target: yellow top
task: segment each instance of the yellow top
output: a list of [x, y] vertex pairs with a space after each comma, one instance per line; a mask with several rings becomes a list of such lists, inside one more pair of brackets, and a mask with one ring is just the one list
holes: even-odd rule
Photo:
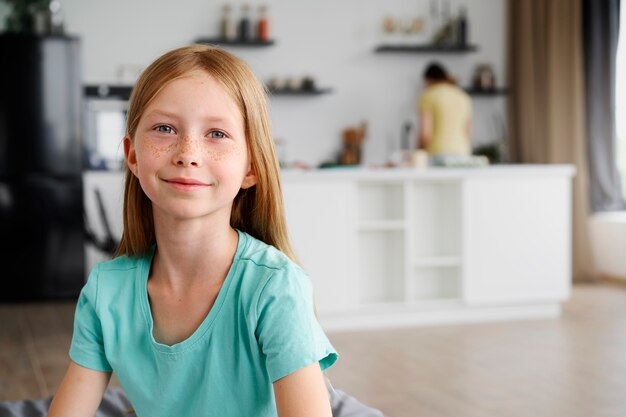
[[467, 127], [471, 120], [472, 110], [471, 100], [468, 94], [460, 88], [450, 83], [438, 83], [426, 89], [419, 99], [418, 109], [429, 112], [433, 119], [433, 128], [432, 137], [428, 145], [427, 150], [430, 155], [471, 155], [470, 140], [467, 136], [468, 132]]

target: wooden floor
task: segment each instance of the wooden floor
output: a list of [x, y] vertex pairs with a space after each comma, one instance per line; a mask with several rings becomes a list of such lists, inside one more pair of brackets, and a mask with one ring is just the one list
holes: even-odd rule
[[[490, 416], [507, 417], [626, 417], [626, 287], [607, 284], [574, 285], [572, 299], [565, 304], [562, 317], [558, 319], [452, 326], [424, 327], [370, 332], [330, 333], [329, 337], [341, 355], [340, 360], [328, 373], [335, 387], [382, 411], [389, 417], [453, 416], [458, 417]], [[67, 350], [70, 342], [74, 305], [68, 302], [21, 305], [0, 305], [0, 400], [11, 400], [46, 397], [54, 393], [67, 364]]]

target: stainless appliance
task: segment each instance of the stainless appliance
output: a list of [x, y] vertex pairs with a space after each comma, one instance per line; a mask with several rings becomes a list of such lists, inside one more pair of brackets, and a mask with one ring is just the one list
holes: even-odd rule
[[0, 56], [8, 58], [0, 68], [0, 262], [2, 269], [0, 276], [0, 301], [18, 301], [76, 297], [84, 283], [83, 181], [82, 176], [81, 116], [82, 94], [80, 84], [80, 42], [78, 38], [67, 36], [41, 36], [26, 34], [1, 34], [0, 39]]

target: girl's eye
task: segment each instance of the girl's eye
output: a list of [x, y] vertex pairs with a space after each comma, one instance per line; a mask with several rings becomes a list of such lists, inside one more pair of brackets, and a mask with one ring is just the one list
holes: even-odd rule
[[222, 139], [226, 137], [225, 133], [221, 131], [213, 131], [209, 133], [209, 137], [218, 139]]
[[170, 134], [168, 133], [173, 133], [173, 131], [172, 127], [165, 125], [160, 125], [156, 127], [155, 130], [160, 133], [165, 133]]

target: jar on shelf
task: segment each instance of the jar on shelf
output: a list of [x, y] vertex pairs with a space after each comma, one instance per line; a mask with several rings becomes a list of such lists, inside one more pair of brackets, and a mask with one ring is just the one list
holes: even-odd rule
[[261, 5], [259, 8], [259, 14], [257, 24], [257, 31], [256, 36], [259, 41], [270, 41], [269, 26], [269, 21], [267, 13], [267, 9], [268, 9], [266, 5]]
[[478, 90], [491, 90], [495, 89], [495, 76], [493, 68], [490, 64], [483, 63], [478, 65], [475, 70], [474, 74], [473, 83], [473, 87]]
[[241, 8], [241, 16], [239, 21], [238, 30], [238, 37], [240, 41], [249, 41], [253, 40], [252, 26], [250, 16], [250, 5], [244, 4]]
[[227, 4], [223, 6], [222, 17], [221, 21], [220, 34], [221, 38], [225, 40], [232, 41], [236, 39], [237, 35], [237, 31], [235, 22], [232, 15], [232, 9], [231, 5]]

